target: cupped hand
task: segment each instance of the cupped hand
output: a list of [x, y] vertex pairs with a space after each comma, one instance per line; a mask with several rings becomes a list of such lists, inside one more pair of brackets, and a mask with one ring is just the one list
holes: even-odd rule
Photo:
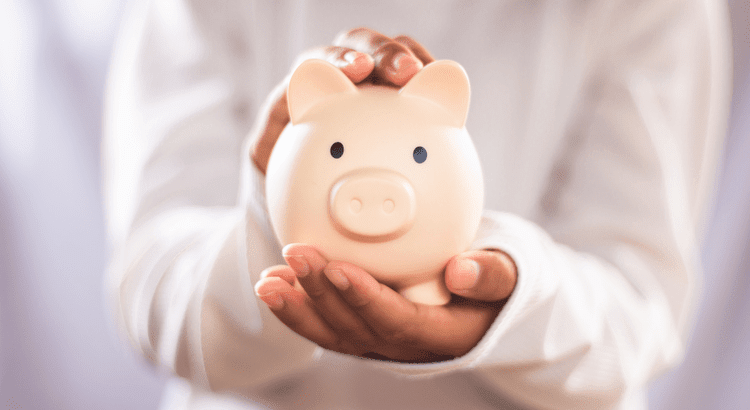
[[[354, 84], [366, 82], [402, 87], [420, 70], [435, 59], [422, 45], [407, 36], [391, 38], [366, 28], [358, 28], [338, 34], [332, 45], [307, 51], [298, 58], [294, 66], [308, 59], [323, 59], [338, 67]], [[259, 113], [254, 127], [250, 134], [251, 142], [250, 156], [252, 161], [261, 172], [265, 173], [271, 152], [279, 136], [289, 121], [286, 93], [289, 76], [268, 95]]]
[[448, 360], [465, 354], [478, 344], [493, 322], [515, 287], [517, 273], [512, 258], [500, 251], [469, 251], [452, 258], [446, 266], [445, 274], [447, 286], [454, 294], [449, 304], [442, 306], [429, 306], [411, 302], [390, 288], [378, 282], [364, 270], [352, 264], [338, 261], [328, 261], [312, 246], [292, 243], [284, 248], [284, 257], [288, 264], [271, 267], [265, 270], [255, 288], [256, 293], [279, 319], [292, 330], [322, 347], [342, 353], [369, 358], [414, 363]]

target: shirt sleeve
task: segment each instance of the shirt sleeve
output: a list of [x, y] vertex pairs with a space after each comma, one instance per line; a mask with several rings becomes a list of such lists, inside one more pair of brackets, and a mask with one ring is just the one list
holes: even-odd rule
[[592, 68], [585, 97], [580, 106], [580, 121], [554, 168], [549, 190], [540, 201], [541, 216], [533, 221], [505, 213], [486, 211], [474, 248], [499, 248], [511, 256], [518, 267], [518, 284], [499, 316], [479, 344], [463, 357], [447, 362], [422, 365], [384, 365], [392, 370], [414, 376], [433, 375], [449, 371], [473, 369], [509, 396], [538, 408], [608, 408], [641, 390], [650, 379], [680, 361], [691, 325], [699, 278], [699, 251], [702, 216], [710, 202], [716, 159], [720, 152], [729, 100], [729, 50], [725, 7], [713, 1], [633, 2], [607, 11], [607, 18], [601, 19], [603, 52]]
[[222, 14], [210, 4], [175, 0], [132, 2], [115, 49], [107, 89], [103, 146], [104, 192], [108, 231], [114, 250], [109, 270], [111, 299], [122, 329], [136, 349], [150, 360], [203, 387], [219, 390], [258, 383], [307, 366], [316, 346], [293, 333], [257, 304], [252, 287], [263, 268], [284, 262], [262, 206], [262, 179], [254, 169], [246, 169], [245, 196], [256, 199], [238, 206], [240, 180], [242, 157], [248, 153], [241, 146], [249, 129], [247, 112], [254, 107], [245, 78], [254, 74], [247, 56], [232, 48], [247, 34], [244, 22]]

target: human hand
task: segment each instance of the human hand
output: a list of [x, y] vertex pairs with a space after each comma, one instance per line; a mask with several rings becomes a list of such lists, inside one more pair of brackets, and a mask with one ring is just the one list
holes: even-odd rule
[[390, 288], [378, 282], [369, 274], [353, 264], [337, 261], [328, 262], [314, 247], [300, 244], [290, 244], [285, 247], [283, 252], [288, 265], [275, 266], [265, 270], [255, 288], [256, 293], [279, 319], [295, 332], [326, 349], [362, 357], [413, 363], [447, 360], [466, 354], [479, 342], [491, 325], [515, 287], [517, 276], [515, 264], [508, 255], [500, 251], [468, 251], [454, 257], [447, 264], [445, 272], [446, 284], [454, 295], [449, 304], [442, 306], [429, 306], [411, 302]]
[[[357, 28], [338, 35], [331, 46], [310, 50], [302, 54], [296, 61], [295, 66], [308, 59], [323, 59], [337, 66], [355, 84], [367, 82], [402, 87], [420, 70], [434, 59], [422, 45], [407, 36], [401, 36], [390, 38], [367, 28]], [[260, 111], [251, 135], [251, 160], [264, 175], [271, 152], [278, 138], [289, 120], [286, 92], [289, 80], [288, 76], [268, 96]]]

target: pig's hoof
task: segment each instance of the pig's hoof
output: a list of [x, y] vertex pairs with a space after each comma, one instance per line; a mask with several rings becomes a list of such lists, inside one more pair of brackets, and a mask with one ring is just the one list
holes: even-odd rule
[[445, 305], [450, 301], [451, 295], [444, 282], [442, 276], [438, 280], [430, 281], [417, 284], [399, 289], [399, 293], [407, 299], [413, 302], [428, 305]]

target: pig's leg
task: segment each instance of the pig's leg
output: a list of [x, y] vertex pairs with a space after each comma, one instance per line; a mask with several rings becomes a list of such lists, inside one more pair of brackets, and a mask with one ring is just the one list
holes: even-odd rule
[[442, 305], [446, 304], [450, 301], [451, 295], [441, 275], [436, 279], [412, 285], [398, 289], [398, 292], [407, 299], [413, 302], [429, 305]]

